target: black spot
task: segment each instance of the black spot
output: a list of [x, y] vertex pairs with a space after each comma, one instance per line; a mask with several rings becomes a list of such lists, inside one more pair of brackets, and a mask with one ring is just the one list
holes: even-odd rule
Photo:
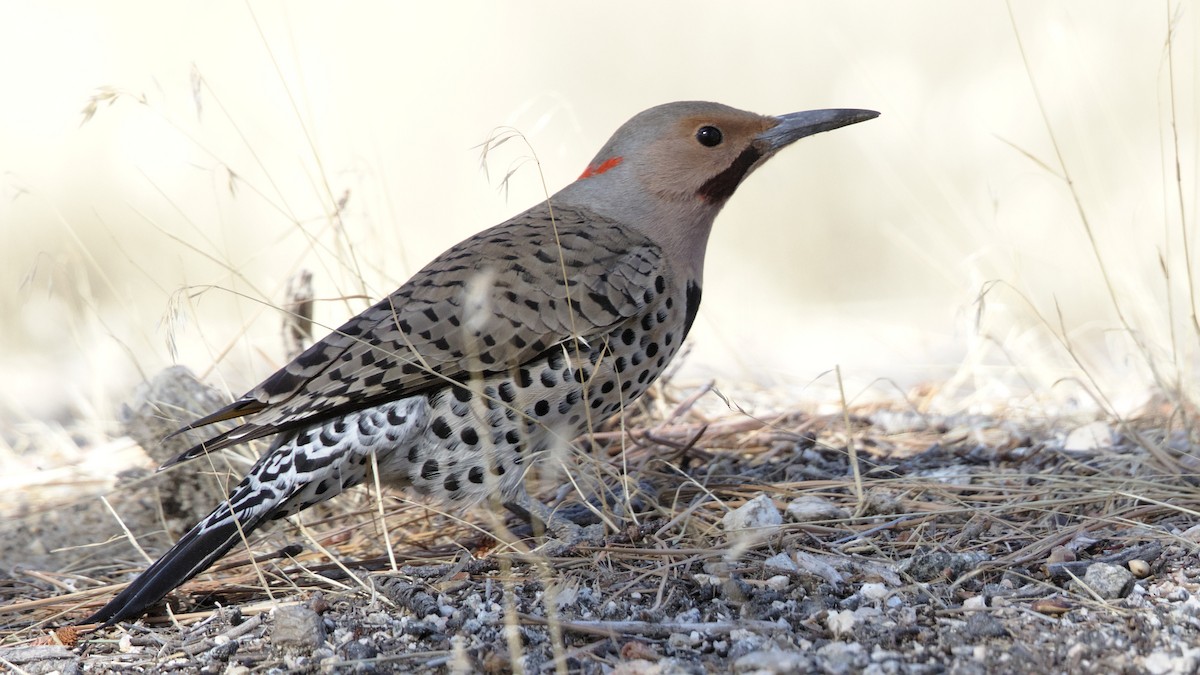
[[514, 429], [509, 429], [511, 430], [507, 431], [504, 438], [506, 442], [514, 446], [519, 444], [521, 439], [518, 430]]
[[591, 400], [590, 407], [593, 409], [597, 409], [601, 407], [604, 402], [604, 398], [596, 397]]
[[358, 417], [357, 425], [357, 429], [360, 436], [369, 436], [374, 434], [376, 430], [372, 419], [366, 415], [362, 415]]
[[420, 475], [423, 479], [430, 480], [434, 478], [439, 473], [439, 466], [436, 460], [430, 459], [423, 464]]
[[502, 382], [499, 386], [497, 391], [500, 399], [506, 403], [512, 403], [515, 399], [515, 391], [511, 382]]
[[457, 401], [465, 403], [470, 401], [472, 397], [472, 391], [468, 387], [459, 385], [452, 387], [454, 396]]
[[663, 342], [664, 346], [670, 346], [673, 341], [673, 333], [668, 332], [664, 335]]
[[315, 490], [315, 494], [319, 496], [325, 494], [329, 490], [330, 486], [328, 482], [323, 479], [317, 486]]
[[527, 344], [525, 340], [519, 335], [513, 335], [511, 339], [511, 343], [516, 347], [520, 349], [524, 348]]
[[614, 366], [617, 373], [623, 372], [627, 367], [628, 363], [626, 357], [620, 356], [615, 359]]
[[532, 376], [528, 368], [520, 368], [517, 372], [517, 383], [519, 387], [524, 388], [529, 387], [532, 383]]
[[469, 445], [475, 445], [480, 441], [477, 433], [472, 427], [464, 427], [460, 433], [460, 437], [463, 442]]
[[483, 341], [486, 346], [491, 347], [495, 346], [496, 342], [495, 338], [489, 334], [483, 336]]
[[701, 300], [701, 287], [694, 282], [689, 281], [686, 290], [686, 313], [684, 333], [684, 338], [688, 334], [697, 314]]
[[484, 473], [481, 467], [476, 466], [471, 468], [468, 472], [467, 476], [469, 481], [476, 484], [482, 484], [484, 479]]
[[494, 466], [490, 467], [493, 474], [500, 476], [504, 475], [506, 473], [506, 469], [502, 463], [497, 462]]
[[295, 363], [303, 368], [307, 368], [315, 366], [325, 361], [326, 355], [321, 343], [317, 343], [296, 357]]
[[621, 388], [622, 392], [626, 392], [630, 388], [632, 384], [632, 380], [627, 380], [623, 382], [622, 383]]
[[637, 352], [632, 355], [630, 361], [633, 366], [637, 366], [641, 364], [644, 359], [643, 353]]
[[645, 355], [648, 357], [652, 357], [656, 355], [659, 349], [657, 344], [653, 342], [646, 346], [645, 351]]
[[673, 298], [668, 296], [665, 300], [665, 305], [667, 309], [672, 309], [674, 304]]
[[430, 428], [436, 436], [442, 439], [450, 438], [448, 437], [452, 434], [452, 430], [445, 418], [439, 416], [434, 420], [430, 426]]
[[338, 418], [333, 421], [333, 429], [335, 433], [339, 435], [343, 435], [346, 431], [347, 427], [347, 422], [345, 418]]
[[534, 413], [539, 417], [547, 415], [549, 411], [549, 402], [545, 399], [541, 399], [535, 404], [534, 409]]
[[438, 316], [436, 312], [431, 308], [425, 308], [422, 313], [427, 317], [429, 321], [434, 322], [438, 322]]
[[649, 371], [642, 371], [637, 378], [637, 382], [640, 384], [645, 384], [650, 375]]
[[664, 323], [670, 314], [664, 309], [659, 309], [656, 313], [656, 319], [657, 323]]
[[557, 408], [559, 413], [563, 415], [567, 414], [572, 408], [572, 404], [568, 400], [564, 398], [558, 404]]
[[663, 276], [659, 275], [656, 278], [654, 283], [656, 291], [660, 294], [665, 291], [665, 280]]
[[622, 342], [626, 345], [632, 345], [635, 341], [637, 337], [635, 331], [631, 328], [626, 328], [621, 334], [621, 338]]
[[420, 457], [420, 455], [417, 447], [415, 446], [409, 448], [407, 455], [407, 459], [410, 464], [416, 464]]
[[456, 474], [451, 473], [444, 479], [443, 486], [446, 491], [452, 493], [457, 491], [460, 487], [458, 478]]
[[610, 315], [614, 316], [619, 315], [619, 311], [605, 295], [593, 292], [589, 292], [589, 298], [600, 307], [600, 309]]
[[654, 316], [651, 314], [647, 314], [643, 316], [641, 322], [641, 326], [644, 331], [649, 331], [653, 328], [654, 322]]
[[603, 383], [600, 390], [602, 394], [608, 394], [614, 389], [615, 385], [613, 381], [610, 380]]
[[540, 375], [540, 380], [543, 386], [548, 387], [552, 387], [556, 385], [558, 380], [557, 373], [553, 370], [546, 368]]
[[383, 382], [385, 375], [384, 371], [380, 371], [362, 378], [361, 383], [364, 387], [371, 388], [379, 386]]

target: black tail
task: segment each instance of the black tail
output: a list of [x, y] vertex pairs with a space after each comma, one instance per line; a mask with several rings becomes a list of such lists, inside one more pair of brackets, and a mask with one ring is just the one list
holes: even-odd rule
[[[102, 608], [80, 623], [100, 623], [108, 627], [121, 621], [137, 618], [148, 609], [161, 601], [170, 591], [188, 581], [226, 553], [249, 533], [281, 510], [294, 493], [276, 496], [260, 501], [263, 492], [259, 491], [251, 508], [243, 509], [246, 499], [254, 488], [245, 481], [234, 490], [230, 499], [219, 506], [208, 516], [188, 532], [166, 553]], [[231, 503], [236, 509], [238, 522], [235, 521]]]

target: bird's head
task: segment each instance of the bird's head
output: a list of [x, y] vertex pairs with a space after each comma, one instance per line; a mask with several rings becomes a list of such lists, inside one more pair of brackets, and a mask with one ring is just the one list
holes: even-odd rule
[[633, 226], [668, 248], [679, 247], [676, 252], [701, 264], [705, 243], [714, 218], [746, 176], [783, 148], [801, 138], [877, 117], [878, 112], [854, 109], [824, 109], [768, 117], [712, 102], [687, 101], [662, 104], [637, 114], [617, 130], [574, 183], [558, 195], [566, 201], [588, 207], [599, 214]]

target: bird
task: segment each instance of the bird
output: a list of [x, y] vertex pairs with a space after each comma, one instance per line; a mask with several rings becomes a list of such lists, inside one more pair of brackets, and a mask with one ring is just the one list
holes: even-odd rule
[[522, 475], [558, 444], [570, 442], [640, 397], [663, 371], [688, 335], [701, 301], [705, 252], [714, 220], [744, 179], [778, 152], [801, 138], [872, 119], [880, 113], [862, 109], [819, 109], [770, 117], [706, 101], [681, 101], [650, 107], [622, 124], [575, 181], [524, 212], [453, 245], [390, 294], [328, 334], [235, 401], [181, 428], [176, 434], [232, 419], [241, 421], [165, 463], [162, 469], [241, 443], [273, 435], [269, 447], [223, 501], [117, 595], [80, 624], [110, 625], [140, 617], [266, 522], [287, 517], [368, 480], [374, 470], [383, 484], [464, 507], [497, 496], [554, 526], [554, 513], [523, 490]]

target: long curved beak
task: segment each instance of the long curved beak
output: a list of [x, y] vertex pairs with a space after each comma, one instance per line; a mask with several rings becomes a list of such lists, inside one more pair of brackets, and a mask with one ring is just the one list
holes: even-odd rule
[[768, 155], [804, 137], [869, 120], [879, 116], [879, 112], [861, 109], [821, 109], [787, 114], [776, 117], [779, 123], [758, 135], [757, 139], [765, 144]]

